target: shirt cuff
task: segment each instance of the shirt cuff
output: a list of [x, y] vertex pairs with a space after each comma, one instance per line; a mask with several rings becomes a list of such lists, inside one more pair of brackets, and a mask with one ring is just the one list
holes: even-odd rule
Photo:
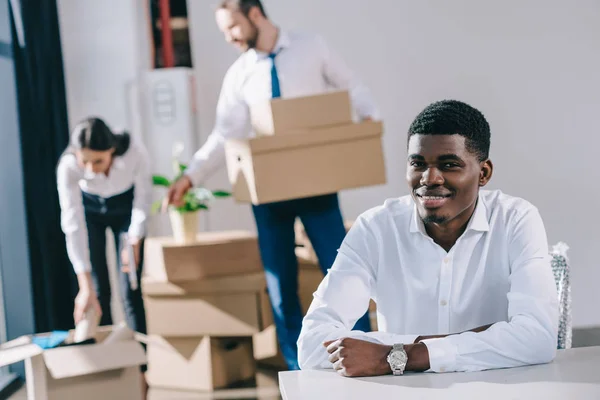
[[73, 263], [73, 268], [75, 273], [78, 274], [82, 273], [91, 272], [92, 268], [90, 263], [80, 262], [75, 262], [77, 263]]
[[450, 372], [454, 370], [454, 367], [458, 353], [456, 346], [443, 338], [438, 338], [434, 339], [428, 339], [421, 341], [427, 346], [429, 357], [430, 369], [427, 371], [436, 372]]
[[137, 224], [131, 224], [128, 230], [128, 237], [132, 238], [133, 239], [140, 239], [144, 236], [145, 230], [143, 225]]
[[184, 171], [184, 175], [188, 177], [189, 178], [191, 182], [193, 187], [197, 187], [201, 184], [203, 179], [202, 172], [198, 166], [197, 168], [194, 164], [190, 163], [191, 165], [187, 166], [189, 167]]

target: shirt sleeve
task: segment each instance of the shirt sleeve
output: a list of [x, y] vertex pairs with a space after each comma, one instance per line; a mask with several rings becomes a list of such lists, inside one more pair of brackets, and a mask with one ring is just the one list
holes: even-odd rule
[[319, 48], [322, 53], [324, 61], [323, 72], [326, 79], [334, 88], [348, 90], [354, 108], [361, 119], [369, 117], [372, 119], [377, 120], [381, 118], [379, 111], [369, 90], [356, 76], [339, 55], [335, 53], [321, 37], [318, 37]]
[[468, 332], [439, 339], [424, 340], [429, 352], [430, 370], [434, 372], [471, 371], [546, 363], [554, 359], [557, 347], [558, 321], [558, 298], [551, 268], [545, 229], [541, 217], [536, 209], [532, 207], [519, 218], [514, 225], [508, 245], [511, 268], [508, 298], [508, 321], [498, 322], [485, 331], [478, 333]]
[[299, 364], [302, 369], [331, 368], [324, 342], [345, 337], [351, 337], [383, 344], [404, 343], [412, 343], [418, 335], [400, 335], [381, 332], [372, 332], [352, 331], [353, 327], [360, 317], [367, 311], [376, 280], [377, 252], [377, 241], [362, 216], [355, 222], [341, 245], [338, 255], [332, 267], [314, 294], [314, 298], [304, 320], [298, 343], [298, 356]]
[[242, 138], [247, 136], [249, 131], [249, 109], [239, 90], [240, 73], [238, 64], [234, 64], [228, 71], [224, 78], [217, 105], [215, 126], [205, 143], [194, 155], [185, 173], [195, 186], [199, 185], [219, 168], [223, 165], [225, 158], [225, 152], [224, 147], [226, 140], [233, 138]]
[[146, 227], [151, 206], [152, 200], [152, 180], [148, 153], [143, 144], [138, 142], [132, 149], [136, 151], [137, 162], [135, 163], [134, 182], [134, 195], [132, 213], [130, 225], [128, 231], [128, 236], [135, 239], [140, 239], [146, 235]]
[[61, 212], [61, 227], [65, 235], [67, 252], [74, 269], [77, 274], [91, 271], [91, 266], [89, 252], [88, 233], [83, 208], [81, 190], [79, 186], [80, 175], [77, 169], [75, 156], [68, 154], [62, 157], [57, 168], [57, 187]]

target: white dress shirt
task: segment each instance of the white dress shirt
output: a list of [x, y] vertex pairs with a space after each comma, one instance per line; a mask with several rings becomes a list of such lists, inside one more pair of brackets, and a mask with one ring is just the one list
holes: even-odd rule
[[104, 198], [108, 198], [125, 192], [134, 186], [134, 195], [131, 221], [128, 231], [129, 237], [139, 239], [145, 235], [146, 224], [152, 201], [152, 179], [150, 171], [148, 155], [144, 146], [132, 138], [130, 146], [126, 153], [121, 156], [115, 156], [108, 175], [102, 174], [95, 174], [80, 168], [74, 154], [65, 154], [59, 162], [57, 170], [57, 185], [61, 210], [61, 226], [66, 238], [66, 243], [68, 255], [76, 273], [87, 272], [91, 270], [87, 229], [81, 192], [97, 195]]
[[[413, 343], [418, 335], [453, 334], [494, 323], [492, 327], [481, 333], [468, 332], [424, 341], [429, 351], [431, 372], [472, 371], [549, 362], [554, 358], [557, 344], [558, 316], [558, 298], [550, 263], [549, 252], [544, 225], [537, 209], [524, 200], [495, 191], [481, 191], [474, 213], [463, 234], [448, 253], [427, 235], [411, 196], [388, 200], [383, 205], [370, 210], [360, 216], [347, 235], [332, 268], [315, 293], [313, 301], [304, 320], [299, 342], [299, 361], [301, 368], [331, 368], [323, 342], [343, 337], [354, 337], [391, 345], [395, 343]], [[377, 304], [378, 332], [365, 333], [349, 330], [367, 310], [371, 297]]]
[[[227, 139], [248, 137], [253, 134], [250, 124], [249, 105], [270, 99], [272, 95], [271, 69], [272, 63], [267, 54], [251, 49], [241, 55], [229, 69], [224, 78], [217, 106], [215, 126], [204, 145], [196, 153], [186, 172], [194, 185], [198, 185], [224, 163], [224, 144]], [[354, 75], [345, 63], [330, 49], [322, 38], [316, 35], [280, 31], [279, 37], [274, 50], [276, 54], [275, 63], [280, 84], [281, 97], [286, 98], [305, 96], [326, 92], [332, 89], [349, 90], [352, 103], [358, 117], [378, 119], [379, 115], [369, 91]]]

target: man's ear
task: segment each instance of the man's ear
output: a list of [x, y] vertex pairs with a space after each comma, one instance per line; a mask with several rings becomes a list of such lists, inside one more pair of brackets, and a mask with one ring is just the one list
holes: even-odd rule
[[256, 24], [262, 16], [262, 12], [260, 11], [259, 7], [256, 6], [252, 6], [248, 11], [247, 17], [251, 22]]
[[479, 186], [482, 187], [486, 185], [490, 180], [492, 176], [493, 172], [493, 165], [492, 160], [488, 159], [481, 163], [481, 167], [479, 179]]

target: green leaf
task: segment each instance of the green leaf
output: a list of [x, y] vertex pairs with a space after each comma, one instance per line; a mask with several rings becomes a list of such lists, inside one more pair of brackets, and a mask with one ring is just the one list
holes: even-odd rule
[[217, 191], [212, 191], [212, 194], [216, 197], [223, 198], [232, 196], [230, 192], [228, 192], [220, 190], [215, 190]]
[[187, 167], [185, 164], [179, 163], [179, 170], [181, 173], [184, 172]]
[[152, 176], [153, 182], [153, 184], [159, 186], [170, 187], [171, 183], [167, 178], [161, 175], [154, 175]]

